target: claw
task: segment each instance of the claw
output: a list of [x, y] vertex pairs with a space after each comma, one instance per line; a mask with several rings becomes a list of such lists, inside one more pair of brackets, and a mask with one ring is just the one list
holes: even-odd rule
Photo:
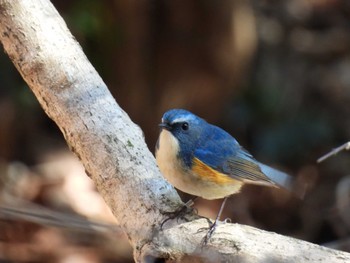
[[203, 239], [201, 243], [201, 247], [202, 246], [208, 245], [207, 244], [209, 241], [216, 228], [218, 224], [218, 222], [217, 224], [218, 220], [214, 220], [216, 221], [210, 226], [208, 231], [204, 238]]
[[227, 223], [231, 223], [232, 222], [231, 218], [227, 218], [222, 222]]
[[198, 233], [205, 231], [209, 231], [211, 227], [214, 223], [212, 223], [212, 222], [209, 218], [203, 217], [200, 218], [205, 218], [207, 220], [209, 227], [203, 227], [198, 229], [197, 232]]
[[195, 211], [197, 214], [197, 210], [191, 207], [194, 205], [194, 200], [190, 199], [190, 200], [186, 202], [183, 206], [180, 207], [176, 210], [172, 212], [169, 212], [163, 213], [169, 216], [161, 223], [160, 228], [162, 230], [164, 225], [167, 221], [172, 220], [176, 218], [178, 220], [184, 216], [188, 211], [188, 210]]

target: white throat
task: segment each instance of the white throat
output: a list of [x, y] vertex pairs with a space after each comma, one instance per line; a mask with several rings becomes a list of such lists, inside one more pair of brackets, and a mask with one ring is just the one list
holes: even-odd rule
[[180, 149], [179, 148], [179, 143], [177, 139], [168, 131], [164, 129], [163, 129], [160, 134], [159, 139], [159, 143], [158, 141], [159, 146], [158, 150], [156, 152], [156, 157], [157, 163], [160, 169], [163, 174], [170, 182], [169, 177], [174, 174], [174, 173], [176, 169], [181, 167], [175, 167], [179, 165], [178, 164], [177, 156]]
[[178, 140], [172, 134], [172, 133], [164, 129], [160, 132], [159, 141], [159, 148], [156, 152], [156, 157], [157, 163], [164, 177], [174, 186], [182, 191], [186, 191], [188, 183], [188, 178], [187, 178], [185, 169], [182, 165], [181, 161], [178, 159], [178, 155], [180, 148]]

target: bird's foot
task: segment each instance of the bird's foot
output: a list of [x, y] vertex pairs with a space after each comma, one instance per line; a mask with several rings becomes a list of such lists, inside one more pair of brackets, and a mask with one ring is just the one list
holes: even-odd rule
[[218, 224], [218, 220], [215, 220], [213, 224], [208, 218], [209, 228], [210, 229], [206, 228], [201, 228], [200, 230], [208, 229], [207, 233], [206, 234], [203, 239], [202, 238], [201, 245], [202, 247], [208, 244], [208, 243], [216, 228]]
[[180, 218], [184, 218], [184, 215], [188, 213], [188, 212], [192, 212], [194, 211], [197, 215], [197, 210], [192, 207], [194, 204], [194, 202], [191, 198], [190, 200], [186, 202], [183, 206], [180, 207], [176, 210], [172, 212], [167, 212], [163, 213], [168, 216], [167, 217], [161, 224], [160, 228], [163, 229], [164, 224], [168, 221], [177, 218], [178, 221]]
[[[201, 242], [201, 246], [203, 246], [207, 245], [211, 237], [215, 231], [215, 230], [218, 225], [219, 221], [220, 220], [216, 219], [213, 224], [210, 219], [206, 218], [208, 222], [209, 226], [209, 228], [203, 227], [205, 228], [201, 228], [197, 231], [200, 232], [206, 230], [207, 230], [207, 232], [205, 236]], [[223, 222], [224, 223], [231, 223], [231, 219], [230, 218], [226, 218]]]

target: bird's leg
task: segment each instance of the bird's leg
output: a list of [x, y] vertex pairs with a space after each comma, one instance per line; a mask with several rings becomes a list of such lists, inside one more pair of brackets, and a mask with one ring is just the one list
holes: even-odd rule
[[193, 204], [194, 206], [194, 201], [198, 198], [197, 196], [187, 201], [184, 205], [180, 207], [176, 210], [172, 212], [170, 212], [164, 213], [168, 215], [168, 216], [161, 224], [161, 229], [162, 229], [164, 224], [168, 221], [173, 219], [182, 217], [186, 212], [188, 209], [192, 209]]
[[210, 226], [208, 231], [202, 242], [202, 245], [206, 245], [214, 232], [219, 221], [225, 205], [228, 198], [229, 197], [225, 197], [221, 205], [220, 209], [216, 218], [213, 224]]

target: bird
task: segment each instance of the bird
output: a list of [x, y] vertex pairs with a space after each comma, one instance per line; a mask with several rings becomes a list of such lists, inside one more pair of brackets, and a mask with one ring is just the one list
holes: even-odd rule
[[159, 125], [160, 129], [160, 133], [156, 146], [155, 155], [158, 166], [165, 179], [176, 188], [186, 193], [209, 200], [218, 199], [224, 199], [214, 223], [210, 227], [205, 239], [205, 243], [207, 242], [214, 231], [218, 223], [228, 197], [239, 192], [243, 185], [247, 184], [251, 184], [282, 188], [294, 192], [294, 179], [288, 174], [268, 166], [258, 161], [246, 150], [238, 143], [236, 139], [227, 132], [219, 127], [211, 124], [189, 111], [182, 109], [172, 109], [165, 112]]

